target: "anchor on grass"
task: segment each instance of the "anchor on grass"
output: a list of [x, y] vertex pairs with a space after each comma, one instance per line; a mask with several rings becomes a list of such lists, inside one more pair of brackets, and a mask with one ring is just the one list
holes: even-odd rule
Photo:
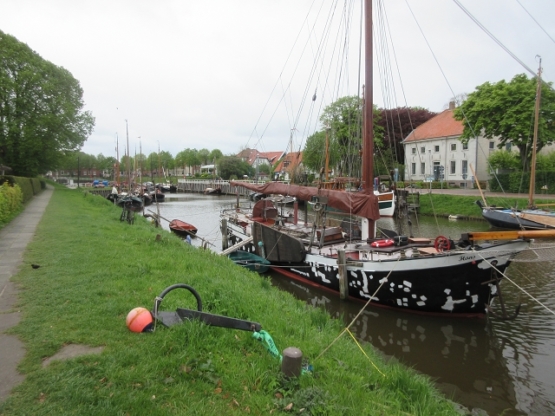
[[[185, 284], [175, 284], [163, 290], [159, 296], [155, 298], [154, 307], [152, 313], [153, 317], [167, 327], [182, 323], [186, 320], [198, 319], [208, 325], [233, 329], [237, 329], [246, 331], [261, 332], [261, 324], [245, 320], [202, 312], [202, 303], [199, 293], [192, 287]], [[197, 310], [181, 308], [177, 308], [175, 312], [163, 311], [158, 310], [165, 296], [175, 289], [186, 289], [194, 295], [197, 303]]]
[[494, 317], [498, 319], [505, 320], [514, 320], [518, 316], [521, 306], [520, 302], [512, 315], [508, 315], [507, 312], [499, 283], [501, 280], [498, 275], [497, 271], [492, 269], [492, 279], [488, 281], [482, 283], [482, 285], [494, 283], [496, 287], [502, 312], [501, 314], [496, 313], [488, 304], [485, 305], [488, 312]]

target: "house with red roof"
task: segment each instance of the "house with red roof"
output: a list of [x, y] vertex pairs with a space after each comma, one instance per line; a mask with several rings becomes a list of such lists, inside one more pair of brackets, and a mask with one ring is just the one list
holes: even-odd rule
[[472, 187], [475, 180], [472, 168], [481, 182], [487, 180], [491, 177], [487, 164], [487, 159], [492, 151], [497, 150], [498, 139], [486, 139], [481, 136], [471, 139], [466, 143], [459, 141], [463, 131], [463, 123], [453, 117], [454, 103], [450, 103], [449, 109], [445, 110], [413, 130], [403, 141], [405, 152], [405, 181], [423, 181], [442, 180], [450, 184], [463, 187]]
[[276, 167], [274, 174], [278, 174], [280, 180], [290, 181], [299, 171], [302, 167], [302, 152], [289, 152], [284, 156]]

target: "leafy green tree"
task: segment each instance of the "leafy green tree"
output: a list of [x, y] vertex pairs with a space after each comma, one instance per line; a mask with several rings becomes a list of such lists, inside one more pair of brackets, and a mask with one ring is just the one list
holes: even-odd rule
[[197, 173], [199, 169], [198, 169], [201, 163], [200, 157], [199, 157], [197, 149], [188, 149], [186, 150], [187, 154], [187, 162], [188, 166], [192, 168], [193, 172], [193, 173]]
[[[493, 84], [487, 82], [477, 87], [475, 91], [469, 94], [466, 101], [454, 111], [455, 119], [464, 121], [464, 130], [461, 140], [467, 140], [481, 134], [487, 138], [499, 138], [500, 142], [498, 146], [501, 150], [509, 142], [519, 149], [521, 165], [526, 171], [529, 167], [531, 155], [537, 78], [529, 78], [524, 74], [518, 74], [509, 82], [502, 80]], [[555, 92], [551, 87], [551, 83], [543, 83], [541, 91], [541, 103], [539, 120], [537, 152], [555, 140]]]
[[388, 166], [404, 164], [404, 151], [403, 140], [416, 128], [433, 117], [438, 114], [421, 107], [399, 107], [392, 109], [378, 109], [380, 115], [376, 122], [383, 133], [383, 141], [380, 146], [376, 146], [379, 150], [379, 154], [389, 154]]
[[144, 167], [145, 171], [150, 171], [151, 173], [151, 179], [153, 180], [154, 171], [155, 172], [157, 172], [159, 164], [158, 152], [152, 152], [147, 156]]
[[213, 163], [213, 159], [210, 158], [210, 151], [207, 149], [204, 148], [198, 151], [198, 157], [202, 165], [212, 164]]
[[330, 148], [338, 156], [337, 163], [330, 164], [330, 168], [335, 166], [339, 176], [356, 176], [360, 171], [361, 162], [360, 159], [360, 154], [362, 146], [362, 118], [363, 100], [356, 96], [349, 96], [340, 98], [325, 108], [320, 119], [324, 131], [328, 130], [328, 137]]
[[510, 169], [519, 169], [521, 165], [519, 159], [518, 154], [503, 149], [492, 152], [488, 158], [488, 164], [490, 169], [494, 170], [501, 169], [505, 170]]
[[167, 171], [169, 169], [173, 169], [175, 165], [175, 162], [173, 157], [170, 152], [166, 151], [161, 151], [159, 154], [160, 163], [160, 167]]
[[235, 156], [224, 156], [219, 160], [218, 167], [218, 171], [220, 176], [224, 179], [230, 179], [232, 176], [237, 178], [241, 178], [245, 175], [251, 177], [255, 174], [254, 169], [246, 162]]
[[536, 166], [536, 170], [539, 171], [548, 171], [555, 172], [555, 151], [551, 151], [545, 154], [539, 154], [537, 155]]
[[[322, 130], [308, 138], [303, 153], [303, 164], [313, 170], [320, 171], [325, 165], [325, 155], [324, 151], [327, 132], [329, 146], [329, 168], [335, 170], [339, 176], [360, 176], [362, 163], [361, 157], [362, 143], [362, 116], [363, 104], [361, 98], [354, 96], [347, 96], [339, 99], [325, 108], [320, 119]], [[374, 107], [374, 145], [379, 146], [383, 144], [383, 131], [377, 122], [381, 113]]]
[[223, 155], [223, 154], [219, 149], [215, 149], [210, 152], [210, 154], [209, 159], [213, 161], [218, 161]]
[[[326, 148], [326, 131], [319, 131], [307, 138], [303, 152], [303, 165], [310, 170], [318, 172], [325, 166], [325, 159], [326, 157], [324, 149]], [[329, 166], [330, 168], [336, 165], [339, 161], [340, 157], [336, 143], [329, 143], [329, 139], [328, 137], [329, 149], [328, 151], [329, 155]]]
[[26, 45], [20, 42], [15, 38], [0, 31], [0, 162], [11, 167], [15, 175], [33, 176], [57, 168], [62, 164], [67, 153], [80, 149], [94, 128], [94, 119], [90, 112], [83, 111], [83, 91], [78, 81], [65, 69], [43, 59]]
[[268, 175], [270, 174], [270, 170], [271, 168], [269, 164], [265, 164], [265, 163], [258, 166], [258, 173], [260, 174], [264, 174]]

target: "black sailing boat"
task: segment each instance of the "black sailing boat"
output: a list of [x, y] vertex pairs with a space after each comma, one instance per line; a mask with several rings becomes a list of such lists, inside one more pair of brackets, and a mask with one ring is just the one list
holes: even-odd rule
[[[313, 224], [298, 220], [298, 212], [288, 216], [282, 216], [270, 200], [259, 200], [251, 210], [242, 210], [238, 207], [221, 212], [221, 225], [224, 253], [239, 249], [254, 253], [270, 261], [274, 270], [288, 277], [338, 292], [342, 298], [354, 298], [382, 306], [422, 313], [449, 314], [463, 316], [484, 316], [494, 297], [500, 292], [499, 283], [513, 256], [529, 248], [529, 237], [544, 231], [516, 231], [509, 234], [483, 233], [466, 233], [457, 242], [440, 235], [434, 239], [397, 236], [393, 238], [376, 238], [375, 222], [379, 217], [378, 198], [373, 194], [372, 55], [372, 0], [365, 0], [365, 53], [366, 57], [363, 153], [363, 192], [345, 192], [271, 182], [264, 185], [231, 182], [232, 186], [242, 187], [264, 194], [283, 194], [311, 203], [315, 218]], [[350, 214], [339, 226], [328, 226], [326, 220], [326, 212], [328, 207]]]

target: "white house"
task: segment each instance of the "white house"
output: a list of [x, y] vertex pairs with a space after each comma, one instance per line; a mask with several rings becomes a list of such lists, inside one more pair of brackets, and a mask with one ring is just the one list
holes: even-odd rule
[[472, 187], [476, 177], [482, 182], [491, 178], [487, 164], [487, 160], [491, 152], [497, 150], [498, 139], [488, 139], [481, 137], [470, 139], [467, 143], [463, 143], [459, 139], [463, 132], [463, 123], [453, 118], [454, 103], [451, 103], [449, 108], [421, 125], [411, 132], [403, 141], [405, 152], [405, 181], [419, 181], [442, 180], [450, 184], [463, 187]]

